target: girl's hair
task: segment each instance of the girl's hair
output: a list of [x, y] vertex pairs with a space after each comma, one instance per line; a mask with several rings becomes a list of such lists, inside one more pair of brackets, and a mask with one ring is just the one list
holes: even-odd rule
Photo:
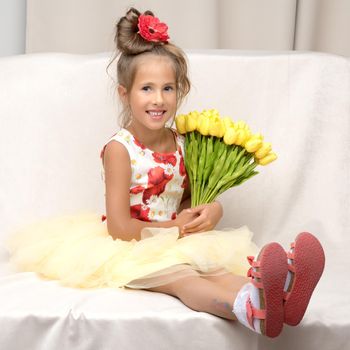
[[[116, 25], [116, 32], [114, 40], [116, 47], [116, 54], [107, 67], [108, 68], [118, 56], [117, 69], [117, 75], [118, 83], [126, 88], [127, 92], [129, 92], [133, 84], [140, 57], [146, 54], [151, 54], [168, 57], [171, 61], [175, 70], [177, 99], [177, 108], [189, 92], [190, 88], [190, 82], [188, 76], [188, 71], [185, 53], [178, 47], [168, 42], [161, 42], [147, 41], [138, 34], [138, 20], [141, 13], [134, 8], [130, 8], [124, 17], [122, 17]], [[131, 115], [127, 106], [123, 106], [121, 117], [121, 126], [124, 127], [130, 122]], [[155, 15], [150, 11], [146, 11], [143, 15]]]

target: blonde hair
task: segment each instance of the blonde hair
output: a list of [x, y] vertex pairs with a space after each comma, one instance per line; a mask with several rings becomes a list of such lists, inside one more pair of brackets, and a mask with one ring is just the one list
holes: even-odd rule
[[[156, 42], [146, 40], [138, 34], [138, 20], [141, 13], [134, 8], [130, 8], [127, 12], [125, 16], [120, 19], [116, 25], [116, 31], [114, 41], [116, 45], [116, 54], [107, 67], [108, 68], [119, 55], [117, 66], [117, 78], [118, 84], [124, 86], [127, 92], [131, 90], [137, 70], [139, 58], [145, 54], [151, 54], [168, 57], [171, 61], [174, 68], [176, 81], [177, 101], [178, 108], [190, 90], [191, 85], [188, 76], [188, 71], [185, 53], [178, 47], [171, 43], [162, 41]], [[129, 109], [124, 105], [121, 114], [121, 126], [124, 127], [130, 122], [131, 115]], [[147, 11], [143, 14], [154, 16], [153, 12]]]

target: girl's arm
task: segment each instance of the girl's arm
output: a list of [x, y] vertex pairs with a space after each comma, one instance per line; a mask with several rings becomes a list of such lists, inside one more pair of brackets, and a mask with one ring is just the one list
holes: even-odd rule
[[142, 229], [146, 227], [160, 227], [167, 228], [177, 226], [181, 229], [184, 224], [191, 221], [195, 215], [191, 213], [181, 213], [176, 219], [163, 222], [146, 222], [136, 219], [130, 217], [130, 200], [129, 193], [131, 177], [131, 167], [129, 154], [123, 145], [116, 141], [110, 141], [105, 148], [103, 162], [104, 160], [106, 193], [106, 204], [107, 228], [110, 235], [115, 239], [120, 239], [129, 241], [133, 239], [140, 240]]

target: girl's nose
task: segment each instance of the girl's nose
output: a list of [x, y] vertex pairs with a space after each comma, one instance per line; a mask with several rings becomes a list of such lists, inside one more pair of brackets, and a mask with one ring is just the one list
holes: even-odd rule
[[156, 105], [162, 105], [163, 103], [163, 95], [161, 91], [157, 91], [156, 93], [155, 91], [154, 98], [154, 102], [152, 102]]

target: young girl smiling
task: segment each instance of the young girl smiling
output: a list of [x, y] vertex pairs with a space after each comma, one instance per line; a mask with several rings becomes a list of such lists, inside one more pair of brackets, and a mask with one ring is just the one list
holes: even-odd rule
[[[190, 208], [190, 189], [184, 162], [184, 137], [171, 127], [178, 107], [190, 90], [186, 59], [182, 50], [169, 42], [166, 25], [162, 23], [149, 11], [142, 13], [132, 8], [118, 21], [115, 40], [119, 54], [117, 66], [119, 95], [123, 105], [121, 129], [106, 142], [101, 152], [106, 192], [106, 212], [101, 219], [95, 214], [69, 216], [43, 221], [20, 231], [9, 240], [8, 245], [13, 261], [21, 270], [34, 271], [48, 278], [61, 280], [64, 285], [76, 287], [121, 287], [148, 290], [172, 295], [194, 310], [207, 312], [229, 320], [236, 320], [252, 330], [269, 337], [277, 337], [281, 332], [284, 324], [297, 325], [302, 320], [313, 292], [322, 274], [325, 261], [322, 245], [312, 234], [304, 232], [298, 235], [287, 253], [277, 242], [267, 244], [259, 251], [251, 240], [252, 234], [247, 227], [223, 231], [213, 230], [224, 213], [219, 201]], [[245, 277], [248, 265], [246, 256], [251, 267], [248, 271], [249, 278]]]

